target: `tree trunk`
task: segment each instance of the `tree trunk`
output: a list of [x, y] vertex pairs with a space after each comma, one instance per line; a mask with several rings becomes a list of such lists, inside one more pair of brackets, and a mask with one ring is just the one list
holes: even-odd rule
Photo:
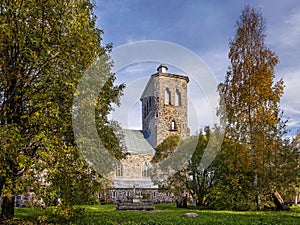
[[250, 132], [251, 152], [253, 165], [254, 175], [253, 180], [253, 184], [255, 192], [255, 197], [256, 207], [259, 211], [260, 207], [260, 198], [258, 184], [258, 171], [257, 173], [258, 167], [257, 162], [256, 151], [254, 142], [253, 131], [253, 127], [251, 113], [251, 109], [249, 104], [248, 109], [249, 126]]
[[0, 196], [2, 196], [2, 191], [4, 184], [4, 180], [0, 175]]
[[260, 202], [261, 204], [260, 198], [258, 186], [258, 178], [257, 171], [255, 171], [254, 178], [254, 183], [253, 181], [255, 192], [255, 196], [256, 206], [257, 210], [260, 210]]
[[273, 200], [277, 210], [279, 211], [288, 209], [286, 208], [283, 200], [279, 193], [276, 191], [272, 193]]
[[2, 212], [1, 216], [3, 220], [5, 220], [12, 219], [14, 216], [14, 202], [15, 196], [10, 194], [9, 194], [5, 196], [4, 195], [2, 207]]
[[187, 194], [183, 199], [182, 204], [182, 208], [187, 208]]

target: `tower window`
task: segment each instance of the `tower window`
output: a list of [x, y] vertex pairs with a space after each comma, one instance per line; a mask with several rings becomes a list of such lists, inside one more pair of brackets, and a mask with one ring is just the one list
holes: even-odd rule
[[171, 93], [169, 89], [170, 88], [166, 88], [165, 93], [165, 104], [167, 105], [171, 105]]
[[116, 176], [119, 177], [123, 176], [123, 165], [120, 163], [117, 164], [116, 172]]
[[172, 120], [171, 125], [171, 130], [177, 130], [177, 128], [175, 120]]
[[175, 96], [175, 106], [180, 106], [181, 104], [181, 94], [178, 89], [176, 89]]
[[149, 175], [148, 166], [146, 162], [147, 161], [145, 161], [142, 167], [142, 177], [148, 177]]

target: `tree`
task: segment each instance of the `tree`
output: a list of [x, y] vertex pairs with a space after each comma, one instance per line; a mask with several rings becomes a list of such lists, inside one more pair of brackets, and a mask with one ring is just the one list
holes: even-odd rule
[[211, 167], [203, 169], [200, 167], [200, 163], [207, 146], [208, 142], [210, 138], [210, 133], [211, 131], [209, 127], [205, 127], [204, 132], [201, 132], [198, 136], [198, 140], [196, 148], [194, 152], [187, 168], [188, 172], [186, 179], [186, 185], [189, 192], [195, 200], [197, 206], [203, 206], [207, 205], [207, 198], [209, 191], [210, 187], [212, 187], [213, 179], [213, 171]]
[[154, 157], [152, 158], [152, 162], [156, 163], [159, 162], [165, 158], [171, 153], [175, 152], [177, 147], [179, 144], [180, 140], [180, 136], [178, 135], [172, 135], [163, 140], [163, 142], [158, 145], [155, 150], [156, 150], [155, 153]]
[[[83, 73], [97, 57], [109, 54], [110, 46], [105, 47], [101, 46], [101, 35], [102, 31], [95, 27], [95, 17], [93, 13], [93, 5], [88, 1], [65, 0], [35, 1], [24, 0], [20, 1], [3, 0], [0, 5], [1, 44], [0, 49], [0, 134], [1, 140], [0, 165], [0, 185], [4, 200], [2, 211], [2, 218], [8, 219], [13, 217], [14, 195], [25, 190], [36, 178], [36, 174], [46, 169], [49, 177], [51, 177], [50, 184], [61, 178], [70, 177], [69, 182], [61, 183], [60, 187], [56, 186], [61, 197], [66, 196], [62, 201], [68, 205], [73, 204], [68, 195], [61, 192], [76, 192], [84, 182], [76, 182], [80, 176], [87, 173], [87, 166], [82, 157], [76, 157], [79, 153], [75, 144], [74, 135], [72, 131], [72, 102], [77, 84]], [[114, 76], [110, 71], [112, 64], [108, 59], [103, 65], [108, 73], [109, 80], [98, 101], [103, 110], [99, 110], [102, 130], [108, 127], [107, 115], [111, 109], [111, 104], [117, 101], [123, 85], [113, 86]], [[102, 140], [112, 146], [119, 146], [118, 139], [108, 140], [108, 135]], [[107, 128], [113, 137], [112, 129]], [[94, 173], [90, 173], [89, 180]], [[119, 147], [115, 147], [116, 152]]]
[[229, 53], [229, 57], [231, 65], [223, 82], [218, 87], [220, 93], [224, 98], [226, 109], [220, 110], [220, 114], [227, 123], [227, 135], [232, 138], [235, 142], [242, 144], [247, 150], [247, 157], [251, 156], [251, 173], [253, 177], [253, 188], [255, 192], [255, 202], [258, 209], [260, 206], [262, 183], [265, 175], [264, 171], [273, 167], [281, 144], [281, 138], [285, 132], [285, 126], [282, 126], [282, 115], [279, 107], [280, 99], [283, 93], [284, 85], [282, 80], [275, 82], [274, 68], [279, 62], [278, 58], [265, 44], [265, 21], [262, 15], [259, 11], [246, 5], [237, 23], [237, 29], [234, 39], [230, 41], [229, 45], [230, 49]]
[[232, 138], [225, 136], [222, 144], [221, 149], [218, 154], [212, 165], [213, 171], [213, 185], [210, 190], [208, 196], [209, 207], [216, 209], [237, 210], [248, 210], [253, 209], [253, 205], [254, 201], [252, 197], [253, 195], [253, 189], [251, 167], [252, 160], [251, 159], [251, 152], [242, 144], [232, 140]]
[[298, 133], [295, 139], [294, 146], [295, 149], [298, 154], [297, 161], [297, 166], [298, 172], [296, 176], [295, 184], [296, 188], [295, 186], [296, 191], [295, 198], [295, 202], [297, 205], [299, 201], [300, 187], [300, 157], [300, 132], [298, 129]]
[[[214, 170], [213, 166], [205, 167], [202, 165], [207, 163], [203, 161], [210, 161], [210, 156], [212, 156], [219, 140], [215, 138], [211, 138], [211, 131], [214, 136], [218, 136], [219, 130], [216, 126], [212, 131], [208, 126], [198, 135], [192, 136], [183, 140], [179, 144], [179, 136], [171, 136], [167, 138], [157, 147], [155, 156], [152, 161], [156, 163], [166, 158], [170, 152], [176, 152], [171, 155], [173, 156], [177, 153], [177, 157], [171, 160], [177, 162], [182, 159], [180, 167], [175, 167], [170, 163], [166, 163], [164, 171], [168, 171], [167, 169], [174, 172], [169, 178], [160, 183], [160, 186], [172, 193], [180, 199], [184, 196], [184, 202], [187, 195], [192, 196], [198, 206], [203, 206], [207, 205], [207, 198], [214, 181]], [[210, 148], [207, 147], [210, 140]]]

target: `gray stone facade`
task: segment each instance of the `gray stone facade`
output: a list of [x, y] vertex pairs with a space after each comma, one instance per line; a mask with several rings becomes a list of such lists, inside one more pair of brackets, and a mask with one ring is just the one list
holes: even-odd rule
[[[36, 198], [36, 194], [32, 191], [29, 191], [24, 194], [21, 194], [15, 195], [14, 203], [15, 207], [32, 207], [34, 206], [45, 207], [45, 204], [43, 200], [39, 199]], [[3, 197], [0, 197], [0, 206], [2, 206], [3, 201]]]
[[157, 188], [139, 188], [141, 187], [133, 189], [134, 188], [116, 188], [112, 189], [108, 192], [110, 197], [109, 202], [114, 203], [126, 201], [134, 196], [141, 196], [143, 200], [144, 199], [149, 199], [154, 203], [156, 204], [161, 203], [172, 203], [176, 201], [175, 195], [163, 192], [162, 192]]
[[121, 160], [120, 161], [116, 168], [114, 176], [112, 180], [112, 187], [105, 196], [100, 196], [110, 203], [126, 202], [131, 198], [135, 196], [139, 196], [143, 199], [148, 199], [155, 203], [174, 202], [174, 196], [159, 191], [158, 185], [153, 183], [150, 177], [150, 169], [152, 165], [151, 160], [155, 153], [152, 142], [150, 138], [149, 133], [145, 131], [123, 129], [124, 137], [124, 144], [126, 148], [126, 158]]

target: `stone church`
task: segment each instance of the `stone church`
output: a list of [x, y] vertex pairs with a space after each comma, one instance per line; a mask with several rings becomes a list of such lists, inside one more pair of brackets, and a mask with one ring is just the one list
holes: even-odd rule
[[188, 137], [190, 132], [188, 126], [187, 86], [189, 79], [187, 76], [168, 73], [168, 67], [162, 64], [157, 68], [157, 72], [150, 76], [150, 78], [142, 94], [140, 99], [142, 103], [142, 130], [137, 130], [123, 129], [124, 138], [123, 141], [124, 151], [127, 155], [126, 159], [121, 160], [117, 167], [112, 182], [112, 187], [108, 194], [109, 201], [113, 203], [137, 195], [147, 197], [153, 200], [154, 203], [165, 202], [172, 202], [176, 199], [167, 193], [160, 192], [158, 185], [152, 182], [149, 173], [149, 168], [151, 165], [151, 160], [155, 153], [155, 147], [170, 135], [179, 135], [183, 138]]

